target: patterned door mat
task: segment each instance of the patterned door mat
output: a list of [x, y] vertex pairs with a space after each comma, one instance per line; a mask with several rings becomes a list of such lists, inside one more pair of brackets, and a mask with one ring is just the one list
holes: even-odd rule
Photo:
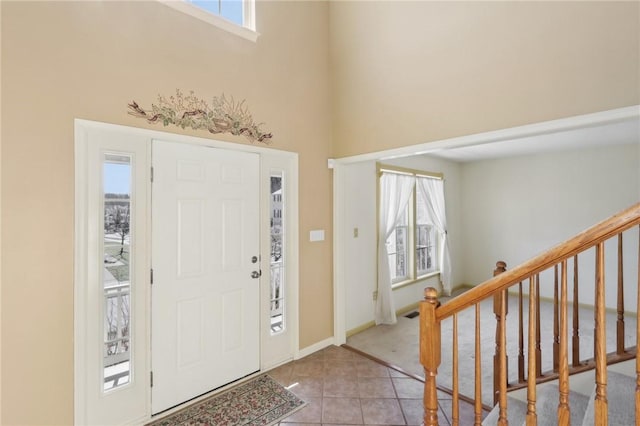
[[283, 387], [266, 374], [253, 379], [187, 407], [175, 413], [152, 422], [147, 425], [152, 426], [187, 425], [211, 426], [272, 425], [294, 413], [305, 406], [305, 402]]

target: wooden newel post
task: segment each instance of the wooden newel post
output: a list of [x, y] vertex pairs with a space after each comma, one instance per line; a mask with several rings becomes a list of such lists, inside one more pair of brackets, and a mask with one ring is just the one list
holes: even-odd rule
[[441, 362], [441, 327], [439, 322], [436, 317], [436, 309], [439, 305], [436, 289], [429, 287], [424, 290], [424, 300], [420, 302], [420, 361], [424, 369], [425, 374], [424, 393], [424, 426], [431, 426], [438, 425], [438, 407], [436, 382], [437, 370]]
[[[493, 311], [496, 319], [495, 350], [494, 357], [494, 372], [493, 401], [494, 405], [498, 403], [501, 378], [500, 377], [501, 364], [500, 353], [502, 344], [501, 341], [501, 330], [504, 322], [506, 322], [506, 316], [508, 313], [508, 305], [506, 297], [506, 290], [494, 295]], [[494, 277], [506, 271], [506, 264], [503, 260], [496, 262], [496, 268], [493, 273]], [[501, 306], [504, 302], [504, 318], [501, 311]], [[507, 371], [504, 371], [504, 378], [508, 377]]]

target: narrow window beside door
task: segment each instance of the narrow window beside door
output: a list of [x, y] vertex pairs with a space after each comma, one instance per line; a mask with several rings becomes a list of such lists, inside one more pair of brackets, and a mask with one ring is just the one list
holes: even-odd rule
[[104, 211], [103, 234], [103, 266], [101, 286], [103, 292], [104, 322], [103, 368], [103, 386], [106, 391], [122, 386], [130, 382], [131, 369], [130, 365], [131, 329], [131, 266], [132, 261], [131, 238], [132, 209], [131, 204], [131, 157], [127, 155], [113, 154], [105, 154], [103, 161], [103, 201]]
[[284, 308], [285, 300], [285, 286], [284, 241], [284, 227], [283, 214], [284, 210], [283, 187], [283, 174], [280, 172], [271, 174], [271, 201], [270, 212], [271, 216], [270, 220], [271, 238], [270, 269], [270, 329], [271, 335], [283, 332], [285, 328]]

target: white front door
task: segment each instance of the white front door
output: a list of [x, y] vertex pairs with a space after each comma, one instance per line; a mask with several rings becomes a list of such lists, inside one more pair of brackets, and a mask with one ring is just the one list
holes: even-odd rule
[[259, 176], [260, 160], [257, 154], [193, 145], [153, 141], [152, 150], [153, 173], [152, 196], [152, 338], [151, 345], [153, 378], [152, 399], [152, 412], [157, 413], [259, 370], [260, 360], [259, 345], [260, 279], [254, 276], [259, 274]]

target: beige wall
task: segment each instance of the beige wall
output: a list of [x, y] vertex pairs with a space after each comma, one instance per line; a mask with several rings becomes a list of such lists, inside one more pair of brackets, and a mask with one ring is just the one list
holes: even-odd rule
[[[74, 117], [182, 133], [177, 127], [159, 128], [127, 114], [127, 103], [134, 99], [146, 107], [161, 93], [171, 95], [177, 87], [209, 99], [224, 93], [246, 101], [255, 119], [266, 123], [264, 128], [274, 132], [272, 147], [300, 153], [300, 302], [301, 318], [300, 343], [302, 348], [332, 336], [332, 288], [331, 245], [332, 223], [331, 174], [327, 167], [330, 144], [328, 57], [328, 3], [258, 2], [257, 7], [257, 26], [261, 36], [256, 44], [226, 33], [156, 2], [2, 2], [2, 11], [2, 267], [2, 425], [29, 424], [65, 425], [73, 423], [73, 329]], [[326, 229], [326, 242], [308, 243], [308, 230]], [[219, 139], [246, 144], [243, 138], [230, 136]], [[210, 137], [204, 132], [183, 131], [196, 136]]]
[[[332, 336], [331, 175], [325, 164], [328, 157], [363, 153], [640, 103], [638, 3], [432, 2], [257, 2], [257, 28], [262, 35], [255, 44], [225, 33], [156, 2], [2, 2], [2, 131], [1, 185], [2, 225], [1, 352], [2, 424], [70, 424], [73, 418], [73, 118], [80, 118], [208, 137], [205, 133], [153, 126], [127, 115], [126, 103], [134, 99], [144, 106], [180, 87], [208, 98], [225, 93], [246, 101], [255, 118], [275, 134], [273, 147], [300, 153], [301, 348]], [[326, 242], [308, 243], [308, 230], [325, 228]], [[246, 143], [242, 137], [219, 137], [224, 140]]]
[[331, 4], [330, 15], [331, 59], [332, 63], [334, 155], [340, 157], [404, 146], [627, 106], [640, 103], [640, 2], [419, 2], [387, 1], [346, 2], [338, 1]]

